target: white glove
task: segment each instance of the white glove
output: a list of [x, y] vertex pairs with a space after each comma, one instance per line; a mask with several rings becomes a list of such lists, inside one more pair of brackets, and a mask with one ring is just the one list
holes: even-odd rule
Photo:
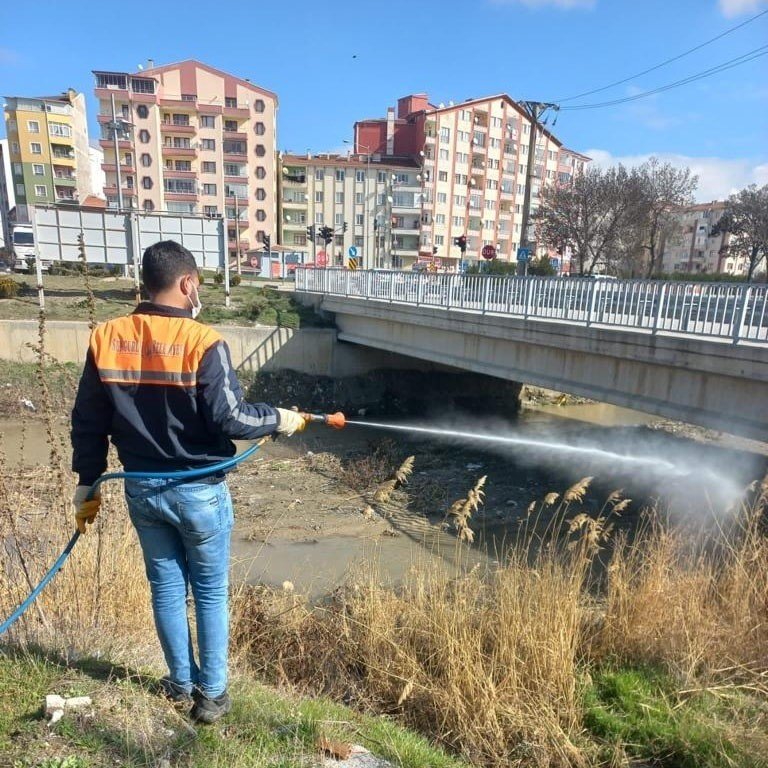
[[296, 432], [300, 432], [304, 430], [307, 422], [301, 414], [295, 411], [279, 408], [277, 408], [280, 418], [280, 422], [276, 432], [290, 437]]

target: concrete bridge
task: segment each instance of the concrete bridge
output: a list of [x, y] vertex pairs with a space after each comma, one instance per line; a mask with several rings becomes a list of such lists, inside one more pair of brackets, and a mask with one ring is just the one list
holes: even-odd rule
[[768, 286], [584, 279], [446, 275], [393, 272], [298, 269], [296, 291], [322, 311], [334, 314], [339, 340], [504, 379], [543, 386], [768, 442]]

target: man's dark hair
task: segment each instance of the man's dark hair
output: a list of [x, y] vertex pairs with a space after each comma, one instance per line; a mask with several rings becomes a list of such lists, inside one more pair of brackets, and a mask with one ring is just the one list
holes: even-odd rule
[[198, 268], [192, 253], [177, 242], [170, 240], [156, 242], [144, 251], [142, 263], [142, 277], [145, 288], [149, 294], [155, 294], [171, 287], [179, 277], [190, 274], [197, 274]]

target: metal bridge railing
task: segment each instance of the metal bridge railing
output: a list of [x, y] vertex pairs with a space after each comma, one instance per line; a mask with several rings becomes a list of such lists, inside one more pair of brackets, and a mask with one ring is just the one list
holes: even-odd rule
[[393, 271], [298, 268], [296, 274], [296, 291], [358, 298], [365, 300], [434, 307], [534, 319], [552, 320], [587, 326], [593, 325], [723, 339], [739, 342], [768, 343], [768, 286], [742, 283], [717, 283], [594, 279], [415, 273]]

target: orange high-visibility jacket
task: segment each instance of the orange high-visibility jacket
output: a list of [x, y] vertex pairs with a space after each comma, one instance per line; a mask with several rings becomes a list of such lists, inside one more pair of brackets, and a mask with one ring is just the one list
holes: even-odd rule
[[73, 468], [83, 485], [91, 485], [106, 468], [108, 445], [110, 438], [126, 471], [170, 471], [193, 468], [228, 458], [236, 453], [232, 439], [255, 439], [274, 432], [279, 424], [279, 413], [269, 405], [247, 403], [231, 363], [228, 345], [215, 330], [192, 319], [189, 311], [144, 302], [132, 314], [100, 324], [93, 331], [72, 415]]

